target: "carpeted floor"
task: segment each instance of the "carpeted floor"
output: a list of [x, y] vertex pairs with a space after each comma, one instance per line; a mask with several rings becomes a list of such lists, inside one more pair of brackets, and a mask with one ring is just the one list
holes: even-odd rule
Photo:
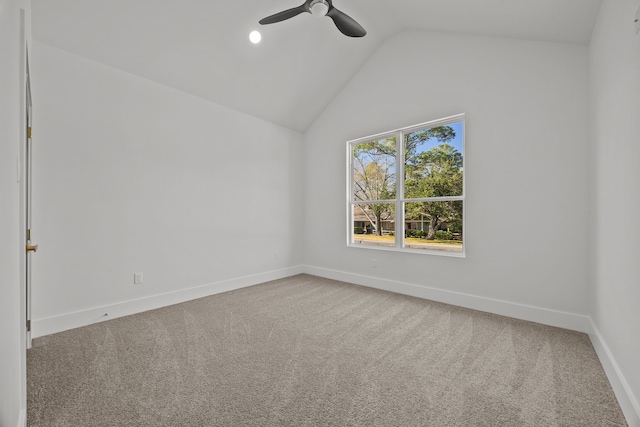
[[625, 426], [625, 420], [587, 335], [311, 276], [301, 275], [35, 339], [28, 353], [28, 423], [29, 427], [212, 426], [578, 426]]

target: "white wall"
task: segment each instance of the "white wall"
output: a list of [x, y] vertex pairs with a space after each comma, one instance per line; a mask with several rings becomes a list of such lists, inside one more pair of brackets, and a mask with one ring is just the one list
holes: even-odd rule
[[[39, 335], [97, 320], [102, 311], [118, 315], [149, 308], [131, 301], [169, 293], [192, 296], [179, 292], [249, 276], [260, 282], [301, 263], [300, 248], [302, 171], [300, 161], [303, 135], [38, 42], [34, 47], [34, 86], [36, 139], [34, 181], [34, 232], [40, 247], [34, 269], [33, 301], [34, 335]], [[144, 272], [144, 284], [133, 285], [133, 273]], [[155, 301], [160, 305], [179, 301], [178, 296]]]
[[[415, 293], [474, 304], [472, 296], [541, 308], [548, 314], [558, 311], [587, 317], [588, 206], [588, 49], [584, 46], [424, 32], [405, 32], [387, 41], [305, 134], [306, 204], [306, 264], [317, 268], [313, 272], [352, 279], [365, 275], [388, 281], [383, 287], [404, 291], [404, 284], [435, 288], [437, 292], [425, 293], [414, 287]], [[467, 258], [458, 258], [380, 251], [346, 247], [346, 140], [466, 112], [466, 238]], [[510, 305], [514, 312], [497, 302], [497, 311], [518, 317], [527, 307]], [[372, 268], [371, 259], [377, 258], [377, 269]], [[492, 303], [481, 308], [491, 310]]]
[[21, 8], [24, 12], [26, 28], [29, 22], [30, 2], [24, 1], [0, 0], [0, 213], [0, 426], [12, 427], [24, 424], [26, 404], [25, 373], [25, 340], [23, 324], [24, 318], [24, 301], [20, 274], [23, 261], [19, 255], [24, 252], [24, 242], [21, 238], [20, 201], [21, 196], [20, 187], [17, 181], [17, 160], [23, 147], [21, 143], [23, 135], [23, 80], [20, 76], [24, 71], [21, 59], [23, 53], [24, 37], [21, 33]]
[[590, 45], [590, 66], [591, 126], [594, 174], [592, 179], [593, 191], [593, 202], [592, 226], [596, 231], [591, 241], [592, 255], [590, 312], [597, 331], [626, 390], [635, 413], [634, 423], [629, 418], [630, 425], [640, 425], [640, 331], [640, 263], [638, 259], [640, 238], [640, 37], [634, 34], [633, 20], [640, 0], [605, 0], [602, 5]]

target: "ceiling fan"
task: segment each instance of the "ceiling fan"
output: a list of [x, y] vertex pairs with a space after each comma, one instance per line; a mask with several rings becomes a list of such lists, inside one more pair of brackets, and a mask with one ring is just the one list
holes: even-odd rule
[[259, 21], [260, 24], [265, 25], [283, 21], [296, 16], [304, 12], [310, 13], [315, 16], [328, 16], [333, 20], [338, 30], [347, 36], [352, 37], [362, 37], [366, 35], [364, 28], [353, 19], [333, 6], [332, 0], [307, 0], [300, 6], [283, 11], [267, 17]]

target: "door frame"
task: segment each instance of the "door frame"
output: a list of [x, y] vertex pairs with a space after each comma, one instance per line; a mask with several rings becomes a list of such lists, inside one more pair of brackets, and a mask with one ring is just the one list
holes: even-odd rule
[[[23, 182], [24, 190], [24, 216], [25, 226], [23, 227], [25, 236], [24, 239], [25, 247], [31, 244], [32, 214], [32, 208], [33, 204], [32, 197], [32, 170], [33, 142], [32, 138], [33, 118], [33, 111], [30, 72], [29, 57], [29, 46], [27, 42], [25, 46], [25, 94], [24, 98], [25, 106], [24, 112], [25, 116], [24, 155], [24, 178]], [[25, 250], [25, 278], [24, 282], [25, 308], [26, 346], [27, 349], [31, 348], [32, 340], [31, 335], [31, 309], [32, 253]]]
[[27, 257], [25, 244], [26, 240], [26, 213], [27, 209], [26, 200], [27, 193], [26, 188], [25, 169], [27, 138], [27, 87], [28, 83], [27, 75], [28, 59], [30, 59], [31, 31], [31, 14], [30, 5], [28, 4], [24, 7], [19, 8], [19, 27], [20, 33], [19, 38], [20, 42], [19, 51], [19, 86], [19, 133], [18, 147], [17, 170], [17, 178], [19, 189], [19, 249], [19, 264], [20, 280], [19, 284], [20, 305], [19, 309], [20, 321], [20, 339], [23, 344], [20, 348], [20, 375], [21, 379], [20, 402], [20, 419], [19, 424], [26, 426], [27, 392], [27, 351], [31, 343], [27, 333], [26, 314], [27, 302]]

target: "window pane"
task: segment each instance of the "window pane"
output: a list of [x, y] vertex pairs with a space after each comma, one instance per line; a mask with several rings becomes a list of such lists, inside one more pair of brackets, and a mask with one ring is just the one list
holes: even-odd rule
[[405, 198], [419, 198], [453, 196], [463, 196], [463, 157], [462, 153], [463, 135], [463, 126], [461, 121], [448, 125], [418, 130], [405, 135]]
[[462, 223], [463, 201], [445, 201], [443, 202], [414, 202], [405, 204], [405, 233], [404, 248], [458, 252], [462, 252], [463, 236]]
[[365, 205], [353, 205], [353, 231], [352, 242], [357, 245], [384, 246], [392, 247], [395, 246], [395, 208], [394, 204], [388, 203], [374, 203]]
[[389, 137], [389, 138], [362, 143], [353, 145], [353, 157], [352, 161], [353, 173], [353, 201], [366, 201], [387, 200], [395, 198], [396, 176], [396, 137]]

